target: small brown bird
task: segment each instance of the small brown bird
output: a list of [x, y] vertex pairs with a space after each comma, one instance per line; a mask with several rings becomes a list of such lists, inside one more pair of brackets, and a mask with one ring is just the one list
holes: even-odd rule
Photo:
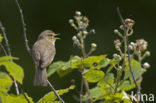
[[56, 39], [60, 39], [54, 36], [58, 35], [59, 34], [55, 34], [53, 31], [49, 30], [46, 30], [44, 31], [39, 35], [37, 40], [33, 46], [32, 50], [32, 54], [34, 62], [36, 66], [36, 70], [34, 82], [34, 86], [38, 86], [39, 85], [43, 86], [47, 86], [48, 82], [47, 84], [47, 77], [46, 68], [53, 60], [56, 53], [55, 47], [55, 43]]

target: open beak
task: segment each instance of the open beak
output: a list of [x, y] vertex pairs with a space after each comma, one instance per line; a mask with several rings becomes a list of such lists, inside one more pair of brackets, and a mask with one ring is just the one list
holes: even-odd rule
[[[59, 33], [55, 34], [53, 35], [56, 36], [60, 35], [60, 33]], [[61, 39], [60, 38], [56, 37], [53, 37], [57, 40], [57, 39]]]

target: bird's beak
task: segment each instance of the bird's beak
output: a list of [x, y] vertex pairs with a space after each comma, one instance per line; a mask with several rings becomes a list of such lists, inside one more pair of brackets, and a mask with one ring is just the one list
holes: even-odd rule
[[[56, 36], [60, 35], [60, 33], [59, 33], [55, 34], [53, 35]], [[53, 37], [57, 40], [57, 39], [61, 39], [60, 38], [56, 37]]]

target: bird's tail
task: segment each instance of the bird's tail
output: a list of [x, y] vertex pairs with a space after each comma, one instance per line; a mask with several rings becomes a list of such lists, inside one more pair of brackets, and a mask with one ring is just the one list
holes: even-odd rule
[[47, 81], [47, 75], [46, 68], [41, 69], [43, 68], [37, 68], [36, 70], [34, 82], [34, 86], [40, 86], [38, 85], [43, 86], [47, 86], [48, 82]]

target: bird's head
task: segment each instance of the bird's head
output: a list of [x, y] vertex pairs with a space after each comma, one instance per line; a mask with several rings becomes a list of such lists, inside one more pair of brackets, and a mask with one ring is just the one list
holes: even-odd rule
[[60, 34], [57, 34], [50, 30], [46, 30], [42, 32], [41, 33], [38, 37], [38, 40], [45, 39], [51, 40], [55, 41], [56, 40], [61, 38], [55, 37]]

